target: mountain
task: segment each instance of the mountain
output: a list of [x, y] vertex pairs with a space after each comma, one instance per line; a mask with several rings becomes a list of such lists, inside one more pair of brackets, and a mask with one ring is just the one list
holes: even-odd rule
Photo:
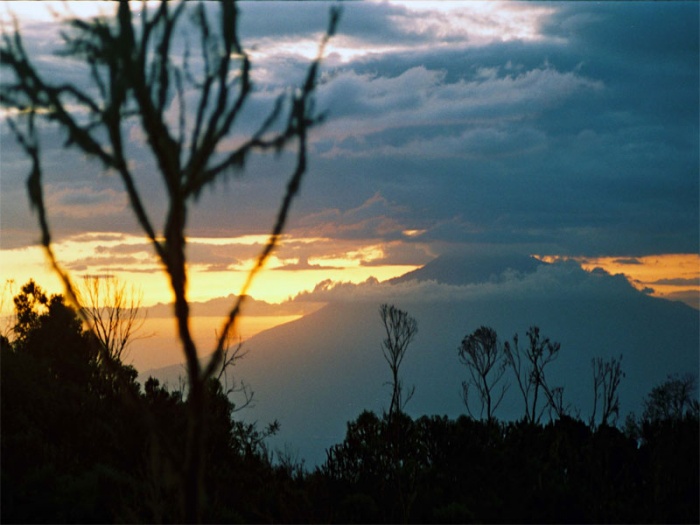
[[[253, 387], [256, 407], [240, 412], [242, 418], [265, 423], [278, 418], [282, 431], [271, 443], [281, 449], [285, 444], [312, 465], [324, 461], [325, 449], [343, 439], [347, 422], [366, 409], [380, 412], [387, 409], [390, 401], [389, 370], [379, 347], [384, 335], [378, 308], [384, 302], [394, 304], [417, 319], [419, 332], [407, 352], [401, 371], [405, 386], [416, 385], [415, 395], [405, 409], [410, 415], [436, 414], [454, 417], [466, 412], [460, 398], [461, 382], [467, 378], [467, 370], [458, 362], [457, 349], [462, 339], [481, 325], [491, 326], [503, 341], [518, 333], [522, 342], [529, 327], [537, 324], [543, 335], [561, 343], [560, 357], [547, 372], [551, 384], [564, 387], [564, 399], [586, 419], [592, 406], [592, 359], [623, 356], [622, 365], [625, 376], [620, 386], [621, 420], [630, 410], [640, 414], [643, 397], [669, 374], [689, 372], [697, 374], [700, 323], [697, 311], [684, 304], [650, 297], [634, 289], [625, 278], [598, 271], [588, 273], [573, 263], [546, 264], [527, 257], [497, 254], [477, 260], [459, 254], [436, 260], [422, 269], [390, 283], [369, 282], [359, 285], [325, 286], [295, 300], [326, 301], [327, 306], [296, 321], [260, 333], [244, 344], [249, 354], [234, 367], [233, 374]], [[502, 419], [519, 418], [524, 413], [516, 386], [513, 382], [496, 416]], [[181, 366], [158, 370], [155, 375], [171, 382], [182, 370]]]
[[508, 249], [489, 248], [488, 250], [462, 250], [445, 254], [431, 261], [422, 267], [391, 280], [390, 283], [394, 284], [408, 282], [413, 280], [426, 281], [434, 281], [446, 284], [469, 284], [485, 282], [501, 279], [510, 271], [525, 274], [535, 272], [540, 265], [546, 264], [531, 256], [521, 254]]

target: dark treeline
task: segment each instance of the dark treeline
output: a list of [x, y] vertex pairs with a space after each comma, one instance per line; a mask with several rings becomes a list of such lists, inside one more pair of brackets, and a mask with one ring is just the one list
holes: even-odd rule
[[[698, 522], [698, 410], [687, 380], [671, 377], [648, 394], [643, 415], [628, 419], [623, 429], [556, 413], [545, 423], [527, 417], [515, 422], [501, 422], [491, 416], [480, 420], [466, 415], [454, 420], [434, 415], [412, 419], [401, 410], [400, 394], [388, 415], [365, 412], [349, 424], [344, 441], [328, 449], [326, 462], [310, 471], [289, 454], [270, 452], [264, 438], [277, 430], [275, 423], [263, 429], [236, 420], [234, 405], [217, 379], [209, 380], [206, 403], [202, 519], [206, 522], [682, 522]], [[185, 391], [167, 389], [154, 378], [139, 386], [135, 369], [99, 352], [99, 342], [86, 331], [60, 294], [48, 297], [30, 281], [15, 298], [16, 323], [0, 341], [2, 363], [2, 523], [181, 522], [183, 514], [181, 484], [187, 427]], [[465, 339], [465, 354], [473, 342]]]

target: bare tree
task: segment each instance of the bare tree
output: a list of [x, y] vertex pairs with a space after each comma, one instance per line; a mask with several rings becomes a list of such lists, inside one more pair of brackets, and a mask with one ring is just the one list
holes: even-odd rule
[[502, 384], [500, 390], [496, 391], [496, 387], [504, 375], [506, 367], [505, 354], [502, 347], [499, 343], [496, 332], [492, 328], [481, 326], [472, 333], [464, 338], [458, 350], [460, 362], [466, 366], [470, 375], [470, 380], [462, 382], [462, 398], [469, 414], [473, 416], [470, 406], [470, 398], [469, 393], [471, 385], [475, 387], [479, 395], [481, 408], [478, 417], [482, 418], [485, 409], [487, 420], [491, 420], [495, 411], [503, 399], [509, 384]]
[[[506, 341], [504, 345], [504, 352], [506, 356], [506, 361], [513, 371], [524, 402], [526, 420], [538, 424], [544, 411], [548, 406], [560, 416], [564, 414], [566, 408], [563, 404], [563, 388], [559, 387], [555, 388], [549, 385], [545, 373], [545, 367], [557, 359], [561, 345], [547, 338], [541, 339], [539, 327], [531, 326], [527, 333], [529, 347], [520, 349], [517, 333], [513, 338], [513, 345]], [[540, 393], [546, 398], [539, 411]]]
[[14, 279], [6, 279], [3, 286], [2, 292], [0, 296], [0, 317], [0, 329], [0, 340], [4, 339], [9, 342], [15, 322], [12, 314], [8, 314], [5, 318], [3, 313], [8, 303], [12, 302], [12, 299], [14, 295]]
[[383, 355], [390, 367], [392, 375], [392, 396], [389, 411], [389, 416], [402, 412], [405, 405], [411, 398], [415, 390], [413, 386], [404, 397], [402, 381], [399, 377], [399, 368], [405, 356], [407, 348], [417, 333], [417, 321], [406, 312], [397, 308], [393, 305], [382, 304], [379, 311], [385, 329], [386, 337], [382, 343]]
[[[247, 140], [231, 150], [225, 141], [234, 130], [253, 89], [250, 58], [238, 38], [238, 10], [234, 0], [211, 2], [171, 2], [163, 0], [151, 9], [145, 1], [136, 16], [129, 1], [122, 0], [117, 5], [116, 18], [98, 17], [91, 20], [70, 20], [64, 34], [62, 55], [88, 67], [83, 84], [47, 77], [28, 55], [18, 30], [2, 36], [0, 62], [5, 70], [0, 102], [17, 116], [6, 120], [32, 165], [27, 181], [30, 204], [37, 213], [43, 247], [52, 266], [64, 283], [67, 298], [82, 311], [71, 276], [62, 268], [54, 252], [44, 193], [39, 119], [57, 125], [66, 135], [66, 147], [75, 149], [116, 173], [123, 183], [131, 208], [167, 275], [174, 297], [174, 312], [188, 373], [188, 426], [186, 451], [182, 469], [183, 517], [188, 523], [200, 521], [207, 381], [221, 365], [226, 340], [235, 323], [251, 283], [277, 245], [307, 166], [307, 131], [324, 117], [315, 110], [313, 99], [324, 45], [335, 31], [340, 11], [332, 9], [328, 29], [301, 85], [281, 95]], [[206, 188], [230, 174], [242, 171], [253, 152], [280, 151], [293, 148], [296, 160], [269, 237], [223, 325], [212, 358], [202, 366], [190, 328], [190, 310], [187, 296], [186, 229], [190, 208]], [[131, 126], [139, 126], [146, 138], [146, 146], [158, 171], [167, 206], [159, 232], [137, 184], [138, 175], [130, 162], [126, 144]], [[173, 57], [177, 43], [185, 42], [181, 56]], [[193, 57], [200, 59], [197, 67], [192, 66]]]
[[569, 414], [571, 409], [571, 405], [564, 402], [564, 387], [560, 386], [550, 388], [546, 382], [543, 385], [543, 390], [547, 403], [550, 419], [554, 416], [561, 418]]
[[114, 276], [103, 277], [93, 276], [85, 276], [82, 285], [76, 291], [83, 306], [82, 316], [88, 319], [93, 332], [104, 349], [109, 358], [118, 361], [122, 360], [129, 345], [136, 337], [137, 332], [142, 328], [146, 318], [142, 313], [142, 292], [132, 285], [121, 282]]
[[605, 426], [610, 422], [615, 423], [619, 414], [619, 393], [618, 391], [621, 380], [625, 375], [621, 368], [622, 355], [617, 358], [613, 358], [608, 361], [603, 361], [601, 357], [592, 359], [592, 363], [594, 397], [592, 414], [590, 420], [590, 427], [596, 426], [596, 419], [599, 400], [601, 404], [601, 418], [600, 425]]
[[243, 349], [243, 342], [239, 336], [237, 340], [230, 334], [224, 347], [222, 360], [217, 379], [222, 385], [223, 390], [226, 396], [238, 395], [242, 396], [243, 401], [238, 404], [234, 404], [233, 412], [237, 412], [252, 405], [254, 396], [254, 392], [250, 389], [249, 385], [242, 381], [238, 381], [233, 377], [229, 378], [229, 373], [238, 361], [247, 355], [247, 351]]

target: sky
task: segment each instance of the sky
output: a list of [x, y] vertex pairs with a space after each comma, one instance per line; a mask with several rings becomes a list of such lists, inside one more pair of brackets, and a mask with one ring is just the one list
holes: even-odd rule
[[[573, 260], [585, 269], [624, 274], [638, 290], [698, 306], [700, 263], [699, 199], [698, 8], [697, 2], [355, 2], [344, 4], [339, 29], [324, 58], [316, 104], [329, 112], [325, 123], [311, 132], [309, 167], [279, 249], [249, 292], [256, 299], [278, 304], [325, 281], [361, 283], [371, 278], [383, 281], [415, 269], [451, 250], [494, 246], [553, 260]], [[120, 179], [76, 152], [65, 150], [60, 133], [47, 126], [42, 132], [47, 204], [59, 259], [72, 275], [115, 275], [142, 288], [146, 305], [169, 301], [171, 296], [159, 266], [131, 214]], [[237, 293], [273, 222], [291, 167], [291, 156], [284, 152], [278, 157], [254, 157], [243, 175], [215, 184], [193, 208], [187, 232], [191, 300], [204, 301]], [[326, 26], [331, 2], [259, 2], [241, 4], [240, 34], [251, 57], [256, 90], [229, 144], [234, 144], [258, 123], [278, 92], [300, 83]], [[24, 189], [28, 165], [9, 131], [4, 111], [0, 117], [0, 273], [16, 290], [31, 276], [49, 290], [61, 291], [38, 246], [39, 230]], [[7, 10], [15, 11], [28, 49], [47, 76], [85, 83], [85, 70], [56, 56], [58, 23], [34, 2], [2, 2], [0, 14], [7, 30]], [[133, 127], [128, 137], [139, 186], [155, 217], [163, 215], [164, 191], [143, 148], [143, 136]], [[111, 8], [106, 3], [82, 2], [69, 6], [80, 16]]]

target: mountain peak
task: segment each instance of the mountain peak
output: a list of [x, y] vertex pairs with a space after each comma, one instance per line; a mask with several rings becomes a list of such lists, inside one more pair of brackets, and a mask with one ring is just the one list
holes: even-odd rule
[[439, 256], [422, 267], [391, 280], [390, 283], [400, 283], [415, 280], [422, 281], [431, 280], [445, 284], [462, 285], [493, 281], [498, 281], [505, 272], [510, 271], [526, 274], [535, 272], [537, 268], [545, 263], [531, 256], [510, 250], [494, 248], [483, 249], [459, 250], [446, 253]]

